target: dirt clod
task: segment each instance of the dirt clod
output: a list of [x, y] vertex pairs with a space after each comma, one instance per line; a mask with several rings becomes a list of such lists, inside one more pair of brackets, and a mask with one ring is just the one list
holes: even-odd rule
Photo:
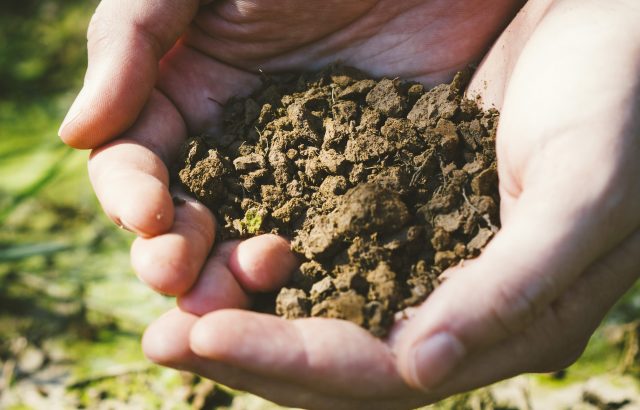
[[335, 65], [316, 73], [265, 78], [263, 87], [245, 100], [231, 100], [225, 107], [223, 137], [195, 137], [185, 143], [178, 176], [184, 187], [213, 210], [219, 221], [219, 238], [230, 239], [271, 232], [292, 237], [292, 249], [304, 262], [267, 309], [287, 318], [324, 317], [348, 320], [368, 329], [376, 336], [384, 336], [392, 325], [394, 313], [423, 301], [439, 285], [439, 275], [448, 268], [479, 254], [499, 228], [495, 136], [499, 113], [482, 111], [475, 102], [462, 98], [470, 73], [459, 73], [451, 84], [444, 84], [427, 91], [419, 84], [389, 78], [377, 81], [352, 68]]

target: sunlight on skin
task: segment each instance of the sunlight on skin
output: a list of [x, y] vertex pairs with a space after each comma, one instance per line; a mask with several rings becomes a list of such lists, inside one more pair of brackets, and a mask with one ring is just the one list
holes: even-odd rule
[[[77, 147], [95, 147], [121, 133], [121, 139], [95, 151], [89, 165], [96, 192], [110, 217], [127, 225], [146, 240], [138, 240], [131, 253], [139, 275], [154, 287], [179, 296], [180, 306], [198, 315], [174, 310], [150, 326], [143, 343], [148, 356], [159, 363], [196, 372], [287, 405], [318, 408], [410, 408], [526, 371], [545, 371], [565, 366], [577, 357], [606, 311], [638, 277], [640, 187], [637, 181], [640, 125], [633, 121], [640, 104], [636, 96], [640, 57], [639, 8], [635, 3], [621, 0], [603, 4], [594, 0], [530, 1], [486, 56], [471, 84], [469, 96], [480, 97], [485, 105], [503, 108], [497, 144], [501, 185], [503, 228], [479, 259], [457, 270], [409, 320], [402, 321], [388, 340], [382, 342], [351, 323], [318, 319], [291, 321], [230, 308], [245, 308], [251, 301], [251, 291], [277, 289], [295, 264], [286, 246], [273, 246], [273, 237], [256, 237], [243, 250], [237, 243], [205, 262], [206, 250], [181, 246], [163, 255], [168, 266], [190, 266], [182, 277], [169, 280], [140, 254], [160, 252], [172, 241], [190, 242], [202, 227], [188, 223], [178, 227], [129, 210], [151, 197], [159, 202], [146, 205], [156, 214], [173, 215], [174, 210], [166, 180], [166, 168], [184, 137], [195, 132], [216, 133], [220, 104], [234, 94], [245, 94], [258, 84], [257, 76], [242, 69], [317, 68], [337, 58], [377, 75], [397, 75], [431, 84], [449, 78], [456, 70], [480, 58], [523, 2], [499, 1], [488, 11], [481, 2], [409, 1], [345, 2], [341, 20], [331, 20], [333, 9], [326, 2], [238, 1], [217, 2], [200, 10], [187, 36], [162, 59], [156, 83], [156, 61], [183, 31], [199, 9], [193, 0], [182, 8], [167, 2], [148, 10], [122, 4], [122, 0], [104, 0], [90, 31], [90, 65], [87, 84], [61, 132], [64, 141]], [[334, 32], [309, 23], [310, 16], [335, 23]], [[212, 304], [204, 297], [219, 286], [229, 290]], [[121, 188], [113, 188], [114, 163], [118, 168]], [[262, 44], [254, 40], [266, 33], [275, 33]], [[112, 38], [120, 27], [129, 35]], [[279, 35], [284, 20], [290, 32]], [[126, 173], [138, 177], [127, 185]], [[112, 61], [126, 62], [115, 70]]]

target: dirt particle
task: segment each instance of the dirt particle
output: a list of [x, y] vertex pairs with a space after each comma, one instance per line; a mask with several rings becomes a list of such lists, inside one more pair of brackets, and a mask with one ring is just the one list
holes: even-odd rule
[[276, 314], [289, 319], [294, 319], [308, 317], [309, 315], [310, 302], [303, 290], [292, 288], [283, 288], [279, 293], [276, 300]]
[[400, 117], [407, 113], [405, 113], [407, 106], [407, 97], [400, 92], [398, 80], [383, 79], [375, 85], [371, 91], [367, 94], [366, 101], [369, 106], [377, 110], [388, 117]]
[[322, 317], [347, 320], [361, 326], [365, 325], [365, 298], [361, 295], [352, 290], [345, 292], [340, 292], [335, 294], [319, 303], [313, 305], [311, 312], [311, 316], [316, 317]]

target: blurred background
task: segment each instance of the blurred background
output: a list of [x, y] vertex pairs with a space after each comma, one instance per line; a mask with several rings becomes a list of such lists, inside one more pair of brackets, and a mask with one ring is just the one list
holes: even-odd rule
[[[132, 236], [118, 229], [103, 216], [86, 176], [86, 152], [72, 151], [57, 139], [58, 126], [81, 85], [86, 61], [85, 30], [98, 0], [2, 0], [0, 10], [0, 409], [272, 409], [278, 406], [191, 375], [156, 367], [145, 360], [138, 345], [142, 330], [156, 316], [173, 305], [173, 301], [148, 291], [135, 277], [129, 266], [128, 249]], [[523, 376], [447, 400], [431, 408], [450, 409], [640, 409], [640, 285], [636, 285], [615, 308], [593, 338], [584, 356], [568, 370], [552, 374]]]

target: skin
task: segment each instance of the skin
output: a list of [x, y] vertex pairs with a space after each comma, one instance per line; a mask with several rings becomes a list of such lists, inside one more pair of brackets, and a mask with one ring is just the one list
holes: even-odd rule
[[[149, 327], [142, 342], [147, 356], [160, 364], [194, 372], [286, 405], [309, 408], [411, 408], [521, 373], [557, 370], [577, 359], [602, 317], [640, 275], [640, 160], [640, 25], [640, 6], [633, 0], [532, 0], [528, 2], [496, 1], [488, 8], [483, 1], [343, 1], [337, 14], [334, 1], [291, 1], [153, 2], [102, 1], [89, 28], [89, 65], [85, 85], [60, 131], [63, 140], [76, 148], [94, 148], [88, 167], [94, 188], [108, 216], [139, 236], [132, 246], [132, 263], [139, 276], [157, 291], [177, 296], [179, 308], [165, 314]], [[255, 71], [316, 68], [338, 59], [374, 74], [418, 79], [428, 86], [448, 79], [458, 69], [485, 56], [467, 93], [502, 111], [497, 143], [503, 227], [480, 257], [446, 273], [447, 279], [423, 305], [408, 312], [408, 318], [397, 322], [389, 338], [380, 341], [351, 323], [322, 319], [288, 321], [247, 311], [255, 293], [279, 288], [297, 264], [284, 239], [270, 235], [213, 246], [215, 221], [206, 207], [169, 188], [167, 167], [187, 134], [216, 132], [221, 104], [232, 95], [248, 93], [259, 83]], [[172, 194], [186, 199], [174, 206]]]

